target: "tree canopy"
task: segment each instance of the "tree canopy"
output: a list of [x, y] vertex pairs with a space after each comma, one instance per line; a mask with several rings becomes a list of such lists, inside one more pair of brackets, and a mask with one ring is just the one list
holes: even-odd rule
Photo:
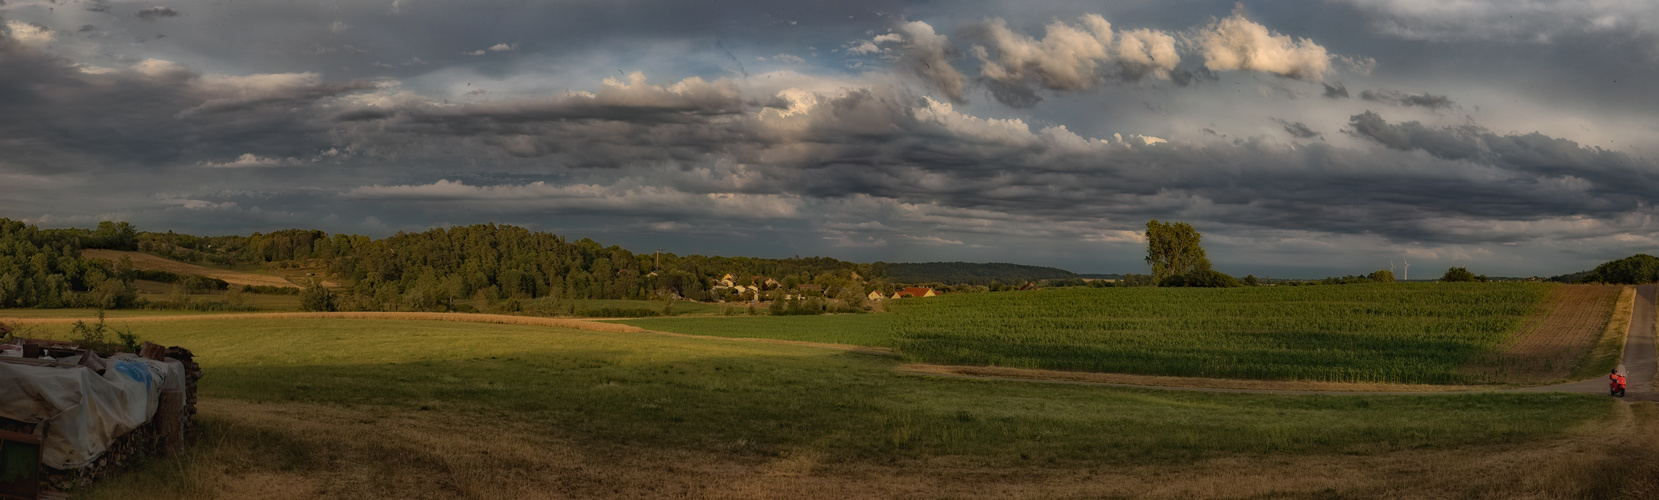
[[1211, 266], [1200, 243], [1201, 235], [1188, 223], [1171, 223], [1152, 220], [1147, 223], [1146, 237], [1148, 246], [1145, 260], [1152, 270], [1154, 282], [1162, 283], [1171, 276], [1186, 275], [1195, 271], [1208, 271]]
[[1633, 256], [1604, 263], [1598, 266], [1579, 281], [1584, 282], [1595, 282], [1613, 284], [1642, 284], [1659, 282], [1659, 257], [1643, 254], [1638, 254]]
[[1462, 282], [1485, 281], [1484, 277], [1478, 277], [1464, 267], [1452, 267], [1447, 270], [1440, 280], [1443, 282]]

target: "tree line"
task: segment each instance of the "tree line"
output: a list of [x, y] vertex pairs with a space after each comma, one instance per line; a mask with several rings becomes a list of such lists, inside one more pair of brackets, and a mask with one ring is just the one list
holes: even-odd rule
[[[369, 310], [449, 310], [458, 300], [607, 299], [681, 298], [710, 301], [717, 296], [712, 285], [729, 273], [737, 284], [756, 285], [769, 279], [794, 284], [815, 283], [828, 288], [858, 287], [878, 273], [869, 265], [822, 257], [776, 259], [639, 253], [585, 239], [573, 241], [558, 235], [509, 225], [483, 224], [400, 233], [384, 238], [301, 230], [205, 237], [173, 232], [143, 232], [124, 222], [103, 222], [95, 229], [43, 229], [18, 221], [0, 218], [0, 307], [131, 307], [136, 297], [132, 282], [138, 278], [180, 283], [190, 279], [132, 270], [130, 261], [119, 263], [81, 257], [81, 249], [99, 248], [142, 251], [176, 260], [224, 266], [267, 265], [297, 261], [321, 268], [344, 288], [326, 291], [322, 300], [304, 297], [330, 308]], [[208, 288], [223, 289], [222, 282], [204, 282]]]

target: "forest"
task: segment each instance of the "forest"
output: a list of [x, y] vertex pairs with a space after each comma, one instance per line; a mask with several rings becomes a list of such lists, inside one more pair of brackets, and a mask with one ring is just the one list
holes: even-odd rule
[[509, 225], [484, 224], [399, 233], [383, 239], [310, 230], [288, 230], [242, 236], [198, 236], [168, 232], [143, 232], [124, 222], [103, 222], [95, 229], [43, 229], [18, 221], [0, 218], [0, 307], [125, 307], [133, 304], [132, 282], [143, 274], [104, 260], [82, 258], [81, 249], [137, 250], [175, 260], [224, 267], [298, 266], [321, 267], [341, 288], [331, 291], [332, 307], [368, 310], [414, 309], [419, 310], [448, 309], [457, 299], [632, 299], [677, 298], [708, 301], [716, 296], [709, 285], [729, 273], [738, 284], [760, 284], [768, 279], [791, 284], [815, 283], [827, 290], [855, 287], [862, 295], [863, 283], [873, 278], [872, 266], [820, 257], [778, 259], [637, 253], [585, 239], [571, 241], [562, 236]]

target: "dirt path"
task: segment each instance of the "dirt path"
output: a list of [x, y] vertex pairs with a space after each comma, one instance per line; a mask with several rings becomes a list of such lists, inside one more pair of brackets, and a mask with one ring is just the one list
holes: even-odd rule
[[[150, 322], [202, 320], [291, 319], [358, 319], [447, 321], [557, 327], [614, 333], [644, 333], [668, 336], [792, 345], [838, 350], [880, 356], [898, 356], [891, 349], [880, 347], [760, 338], [721, 337], [648, 330], [617, 323], [564, 318], [550, 318], [493, 314], [410, 312], [292, 312], [288, 313], [242, 313], [140, 316], [105, 319], [109, 323]], [[52, 317], [46, 318], [0, 317], [0, 323], [15, 325], [54, 324], [66, 324], [93, 319], [84, 317]]]

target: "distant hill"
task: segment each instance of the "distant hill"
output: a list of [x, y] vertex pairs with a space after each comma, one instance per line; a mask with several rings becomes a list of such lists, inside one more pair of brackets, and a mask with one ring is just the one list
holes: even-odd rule
[[1002, 263], [938, 262], [926, 263], [878, 263], [872, 267], [887, 277], [889, 281], [897, 283], [930, 283], [986, 285], [995, 282], [1015, 284], [1046, 279], [1057, 279], [1080, 278], [1077, 274], [1059, 268]]
[[1124, 274], [1117, 274], [1113, 273], [1109, 274], [1089, 273], [1080, 273], [1076, 276], [1086, 279], [1096, 279], [1119, 280], [1126, 278]]

